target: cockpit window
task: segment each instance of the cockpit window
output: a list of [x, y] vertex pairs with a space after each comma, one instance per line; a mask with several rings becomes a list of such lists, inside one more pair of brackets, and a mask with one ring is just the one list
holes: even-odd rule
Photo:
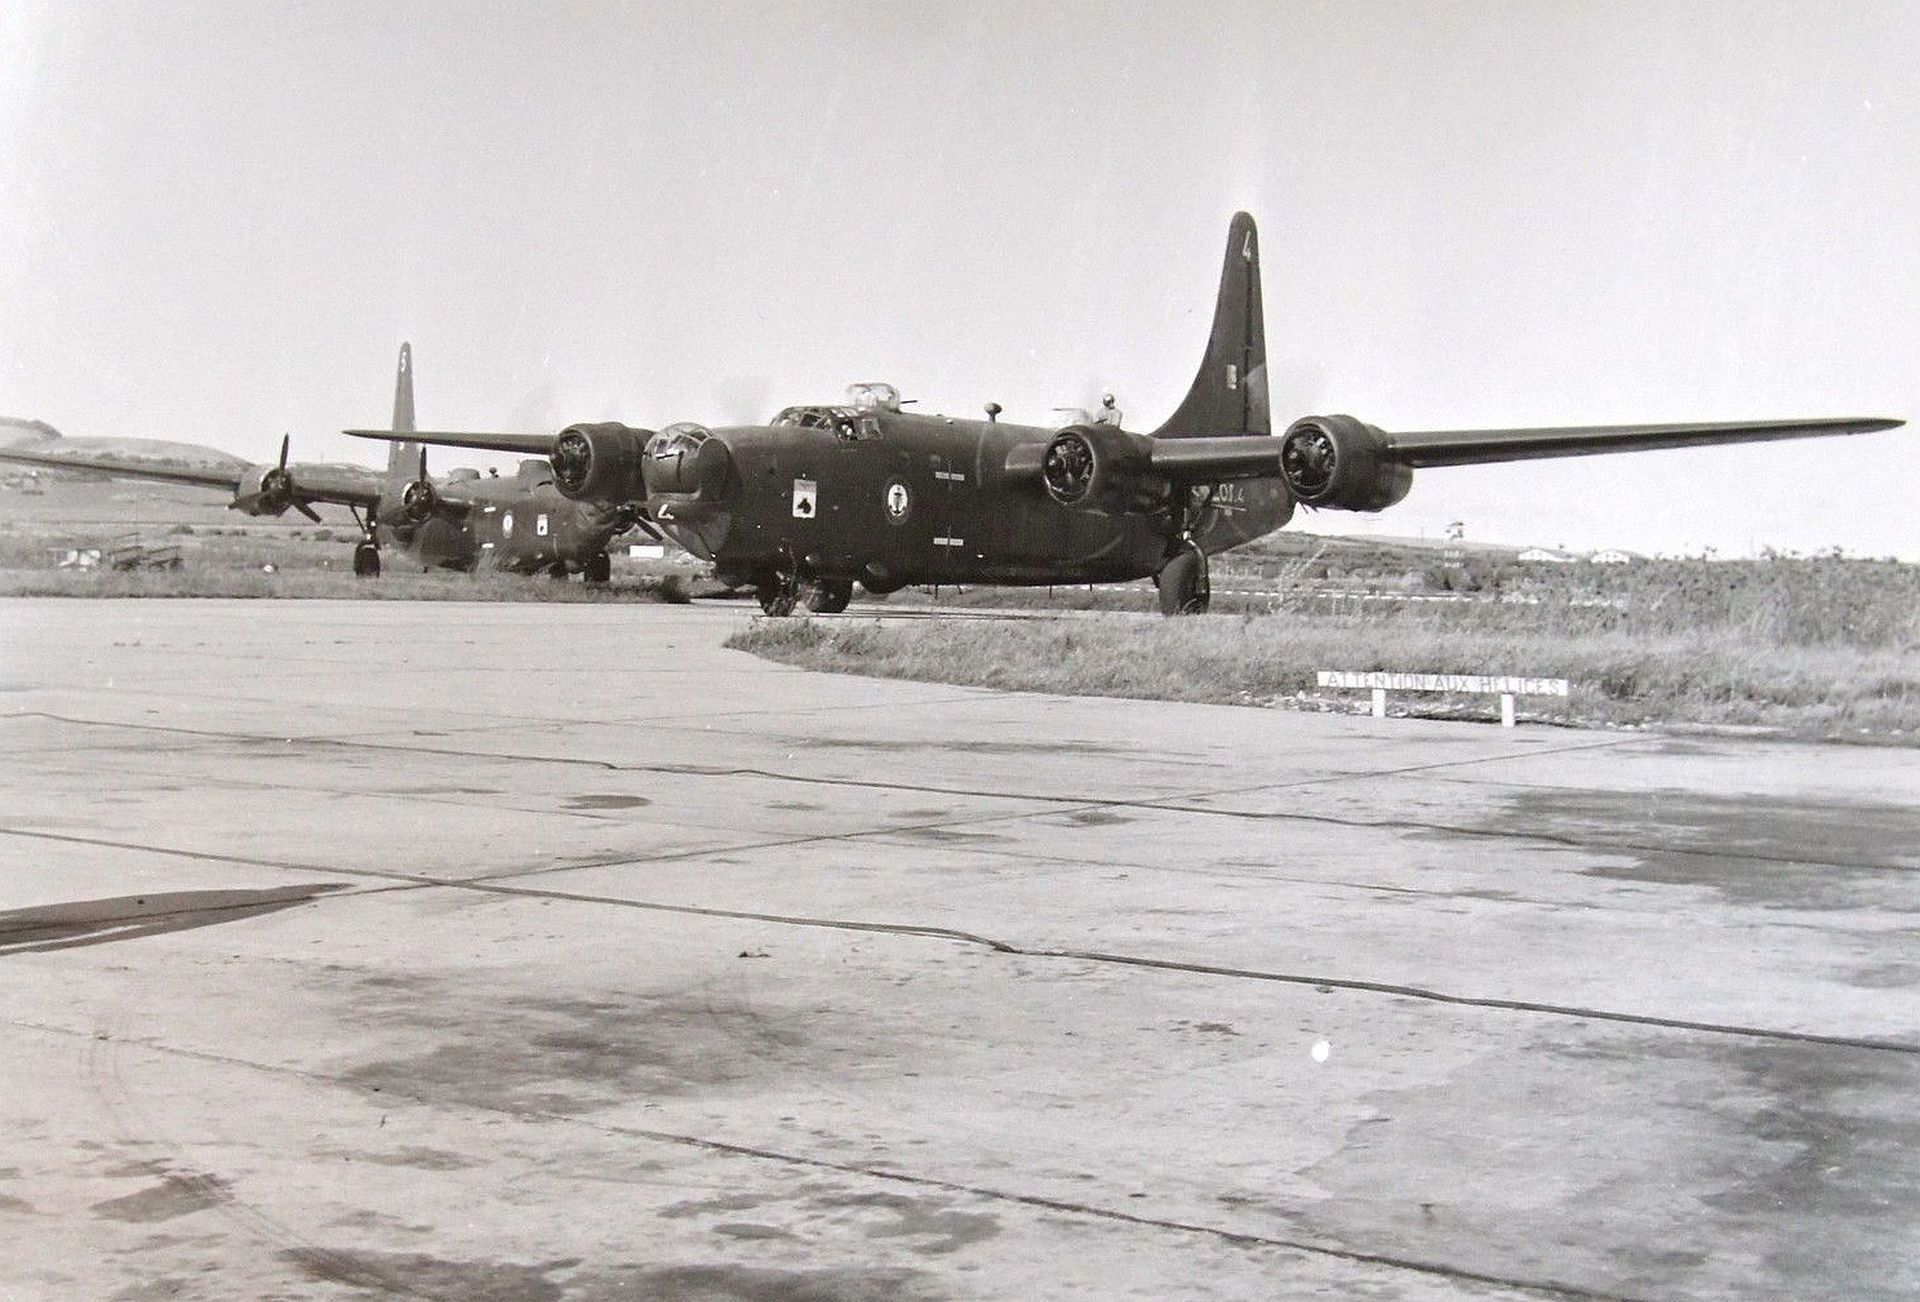
[[781, 427], [816, 429], [831, 432], [842, 442], [855, 442], [877, 437], [881, 430], [874, 416], [851, 408], [835, 406], [797, 406], [784, 409], [774, 418], [773, 425]]

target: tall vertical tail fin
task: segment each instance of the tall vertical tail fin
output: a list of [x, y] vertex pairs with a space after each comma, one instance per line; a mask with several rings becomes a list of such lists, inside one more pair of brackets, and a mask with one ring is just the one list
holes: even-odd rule
[[1240, 211], [1231, 220], [1215, 312], [1203, 361], [1190, 391], [1172, 416], [1155, 433], [1156, 437], [1200, 437], [1271, 433], [1257, 230], [1252, 216]]
[[[403, 342], [400, 347], [397, 365], [391, 430], [409, 434], [417, 429], [415, 415], [412, 359], [410, 343]], [[388, 481], [404, 484], [411, 481], [419, 474], [421, 463], [421, 445], [411, 441], [391, 443], [387, 476]]]

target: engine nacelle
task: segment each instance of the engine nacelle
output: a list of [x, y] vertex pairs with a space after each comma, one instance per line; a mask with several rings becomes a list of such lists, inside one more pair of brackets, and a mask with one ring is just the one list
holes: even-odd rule
[[291, 507], [293, 487], [291, 477], [285, 468], [277, 465], [255, 465], [249, 467], [239, 482], [231, 508], [256, 517], [281, 515]]
[[570, 425], [557, 436], [551, 458], [556, 489], [567, 498], [576, 500], [625, 501], [645, 496], [646, 488], [641, 469], [642, 455], [651, 432], [615, 422]]
[[406, 484], [402, 491], [400, 501], [401, 512], [407, 521], [417, 525], [425, 522], [435, 514], [440, 502], [439, 493], [429, 479], [417, 479]]
[[733, 472], [732, 458], [726, 444], [705, 427], [693, 422], [673, 423], [651, 437], [645, 448], [644, 477], [648, 495], [697, 496], [701, 502], [709, 505], [723, 502], [729, 494]]
[[1166, 485], [1151, 473], [1151, 441], [1105, 424], [1077, 424], [1062, 428], [1045, 447], [1040, 460], [1040, 477], [1049, 496], [1065, 507], [1121, 512], [1148, 509], [1165, 494]]
[[1297, 500], [1308, 506], [1375, 513], [1403, 500], [1411, 489], [1412, 467], [1389, 458], [1389, 439], [1382, 430], [1345, 415], [1305, 417], [1294, 422], [1282, 436], [1281, 467], [1286, 483]]

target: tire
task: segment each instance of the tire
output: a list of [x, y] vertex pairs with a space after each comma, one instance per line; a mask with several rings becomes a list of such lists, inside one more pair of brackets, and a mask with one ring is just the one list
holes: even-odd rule
[[1155, 581], [1159, 589], [1159, 605], [1164, 616], [1205, 613], [1210, 603], [1210, 587], [1205, 554], [1190, 545], [1183, 548], [1165, 563]]
[[846, 610], [852, 598], [852, 581], [841, 579], [823, 579], [810, 587], [806, 600], [807, 608], [816, 613], [840, 613]]
[[356, 577], [367, 578], [377, 578], [381, 571], [380, 553], [376, 544], [364, 541], [356, 545], [353, 555], [353, 571]]
[[611, 563], [610, 555], [605, 552], [598, 552], [591, 555], [587, 560], [583, 576], [585, 582], [591, 584], [604, 584], [610, 581]]
[[791, 580], [781, 576], [761, 583], [757, 587], [757, 595], [764, 614], [774, 617], [784, 617], [792, 614], [796, 604], [796, 595], [794, 585]]

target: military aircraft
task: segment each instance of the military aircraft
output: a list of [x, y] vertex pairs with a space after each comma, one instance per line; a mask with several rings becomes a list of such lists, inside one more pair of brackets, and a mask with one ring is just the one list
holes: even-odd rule
[[1154, 578], [1166, 614], [1203, 611], [1209, 602], [1208, 557], [1286, 525], [1297, 506], [1377, 512], [1405, 498], [1417, 468], [1876, 431], [1898, 426], [1899, 420], [1865, 418], [1393, 433], [1345, 415], [1301, 417], [1275, 437], [1270, 427], [1257, 232], [1250, 215], [1232, 217], [1213, 324], [1198, 376], [1175, 412], [1153, 433], [1128, 432], [1115, 421], [1085, 420], [1055, 428], [999, 422], [1000, 406], [988, 403], [985, 420], [906, 412], [890, 384], [853, 385], [846, 404], [789, 406], [766, 425], [715, 427], [680, 422], [655, 431], [614, 422], [574, 424], [555, 434], [347, 431], [356, 436], [546, 456], [559, 495], [606, 509], [626, 506], [712, 566], [720, 581], [755, 588], [768, 614], [789, 614], [801, 600], [814, 611], [843, 611], [857, 582], [879, 594], [911, 584], [1077, 584]]
[[293, 508], [318, 523], [317, 503], [346, 505], [362, 533], [352, 555], [355, 575], [378, 577], [383, 547], [396, 550], [425, 569], [471, 570], [486, 567], [524, 574], [547, 573], [559, 578], [580, 571], [587, 582], [606, 582], [611, 571], [607, 545], [615, 535], [637, 526], [646, 529], [638, 508], [623, 502], [574, 501], [555, 490], [553, 470], [546, 460], [526, 460], [512, 478], [483, 478], [474, 470], [458, 470], [438, 481], [427, 475], [425, 446], [408, 438], [415, 425], [411, 348], [403, 342], [397, 364], [391, 449], [385, 475], [353, 467], [287, 463], [290, 440], [283, 437], [278, 462], [229, 470], [158, 465], [125, 459], [72, 457], [0, 448], [0, 461], [215, 488], [234, 494], [229, 507], [252, 516], [279, 516]]

